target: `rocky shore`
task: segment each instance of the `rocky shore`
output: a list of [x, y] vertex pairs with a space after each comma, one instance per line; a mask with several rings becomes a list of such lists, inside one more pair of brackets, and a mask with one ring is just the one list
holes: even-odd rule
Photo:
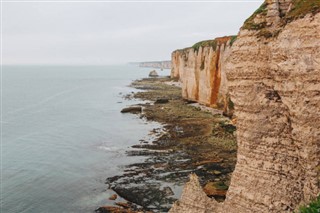
[[184, 100], [181, 95], [181, 89], [169, 78], [148, 78], [134, 81], [131, 86], [142, 91], [127, 95], [123, 98], [139, 99], [144, 102], [138, 106], [142, 108], [140, 113], [136, 105], [133, 112], [142, 119], [161, 123], [164, 128], [154, 129], [152, 133], [156, 138], [153, 142], [141, 141], [127, 151], [127, 156], [137, 156], [145, 158], [144, 162], [127, 165], [122, 175], [108, 178], [106, 182], [108, 188], [114, 191], [114, 195], [109, 199], [114, 201], [114, 205], [100, 207], [95, 212], [167, 212], [171, 206], [181, 195], [182, 186], [188, 181], [188, 176], [192, 173], [198, 174], [201, 185], [208, 196], [223, 201], [230, 182], [231, 174], [234, 169], [236, 161], [236, 142], [235, 133], [236, 129], [229, 118], [222, 116], [222, 110], [205, 110], [205, 107], [200, 107], [189, 101]]

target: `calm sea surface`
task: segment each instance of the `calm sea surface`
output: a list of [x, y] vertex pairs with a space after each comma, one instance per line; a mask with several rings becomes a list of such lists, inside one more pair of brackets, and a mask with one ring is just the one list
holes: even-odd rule
[[[4, 66], [2, 80], [2, 110], [3, 114], [2, 121], [2, 213], [9, 213], [27, 212], [31, 213], [52, 212], [92, 212], [97, 207], [106, 203], [110, 194], [104, 183], [106, 178], [121, 173], [124, 165], [143, 160], [136, 157], [129, 157], [124, 153], [128, 147], [138, 143], [140, 139], [146, 138], [148, 132], [159, 125], [155, 123], [148, 123], [140, 119], [135, 115], [120, 113], [121, 108], [137, 102], [124, 100], [121, 96], [135, 90], [127, 86], [131, 81], [148, 75], [150, 69], [124, 65], [122, 66], [84, 66], [80, 67], [64, 66]], [[168, 75], [169, 71], [158, 71], [163, 75]]]

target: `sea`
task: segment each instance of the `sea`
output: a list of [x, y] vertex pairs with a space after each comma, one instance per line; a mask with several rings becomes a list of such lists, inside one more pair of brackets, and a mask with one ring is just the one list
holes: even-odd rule
[[[111, 192], [105, 183], [106, 178], [121, 174], [125, 166], [131, 163], [142, 162], [143, 157], [128, 157], [125, 152], [133, 145], [138, 144], [141, 139], [148, 140], [149, 133], [153, 128], [158, 128], [160, 124], [143, 120], [137, 115], [120, 113], [121, 108], [141, 102], [137, 100], [127, 100], [122, 97], [138, 90], [128, 86], [133, 80], [149, 76], [150, 68], [142, 68], [132, 65], [115, 65], [113, 66], [3, 66], [1, 84], [2, 88], [1, 105], [2, 114], [1, 121], [2, 130], [1, 135], [1, 213], [52, 213], [93, 212], [98, 207], [106, 204]], [[161, 76], [169, 75], [169, 70], [157, 71]]]

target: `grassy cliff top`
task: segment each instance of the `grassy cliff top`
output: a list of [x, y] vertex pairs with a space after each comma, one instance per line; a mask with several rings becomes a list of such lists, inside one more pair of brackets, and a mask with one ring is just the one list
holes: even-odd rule
[[[289, 12], [281, 16], [281, 20], [283, 25], [290, 22], [290, 21], [301, 18], [308, 14], [315, 14], [319, 12], [320, 12], [320, 0], [292, 0], [292, 3], [291, 8]], [[266, 22], [256, 23], [255, 24], [254, 19], [258, 16], [262, 17], [266, 17], [268, 11], [267, 4], [268, 6], [267, 0], [265, 0], [265, 2], [243, 23], [242, 29], [255, 30], [260, 30], [266, 28]]]
[[175, 51], [183, 52], [192, 49], [196, 51], [197, 51], [201, 48], [199, 47], [213, 47], [211, 48], [216, 49], [218, 45], [225, 44], [230, 40], [230, 44], [231, 46], [236, 39], [238, 37], [234, 35], [235, 36], [228, 36], [220, 37], [210, 40], [206, 40], [195, 43], [193, 46], [182, 49], [179, 49]]
[[291, 10], [287, 13], [285, 18], [288, 20], [292, 20], [300, 18], [303, 18], [306, 14], [310, 13], [315, 14], [319, 12], [320, 12], [320, 0], [293, 0], [293, 6]]

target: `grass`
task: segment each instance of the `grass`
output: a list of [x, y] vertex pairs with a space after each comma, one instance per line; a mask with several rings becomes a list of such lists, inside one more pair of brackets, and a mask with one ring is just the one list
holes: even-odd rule
[[230, 110], [234, 110], [234, 104], [229, 97], [228, 102], [228, 106]]
[[237, 35], [233, 35], [235, 36], [232, 36], [230, 41], [230, 45], [231, 47], [236, 40], [237, 39]]
[[207, 47], [207, 46], [211, 47], [215, 50], [217, 46], [217, 41], [215, 40], [204, 40], [206, 41], [202, 41], [198, 42], [191, 47], [196, 51], [197, 51], [201, 48], [199, 47]]
[[[184, 53], [192, 49], [196, 52], [198, 52], [201, 46], [202, 47], [212, 47], [215, 52], [216, 50], [219, 45], [226, 44], [230, 40], [229, 46], [231, 46], [236, 39], [237, 37], [235, 34], [234, 36], [230, 36], [218, 37], [214, 39], [210, 40], [205, 40], [195, 43], [193, 46], [182, 49], [178, 49], [174, 51], [177, 51], [181, 53]], [[205, 67], [201, 68], [202, 69]]]
[[320, 0], [293, 0], [293, 6], [292, 8], [285, 17], [285, 18], [287, 21], [288, 22], [299, 18], [303, 18], [306, 14], [310, 13], [315, 14], [319, 12], [320, 12]]
[[242, 25], [242, 29], [254, 30], [258, 30], [263, 28], [267, 25], [266, 24], [265, 22], [258, 24], [255, 23], [254, 20], [256, 16], [260, 14], [262, 15], [266, 15], [267, 13], [267, 4], [265, 1], [249, 18], [245, 21], [243, 27]]
[[319, 213], [320, 211], [320, 195], [315, 199], [317, 200], [315, 200], [309, 204], [305, 206], [300, 207], [298, 213]]
[[[303, 17], [308, 14], [315, 14], [319, 12], [320, 12], [320, 0], [293, 0], [292, 3], [292, 7], [290, 11], [282, 16], [281, 15], [282, 21], [282, 27], [286, 24], [292, 21]], [[267, 4], [265, 1], [244, 23], [241, 29], [255, 30], [260, 32], [256, 35], [259, 37], [264, 37], [268, 39], [269, 38], [278, 36], [278, 32], [273, 33], [269, 31], [266, 25], [266, 21], [258, 24], [254, 22], [254, 18], [255, 19], [257, 15], [266, 16], [267, 14]]]

